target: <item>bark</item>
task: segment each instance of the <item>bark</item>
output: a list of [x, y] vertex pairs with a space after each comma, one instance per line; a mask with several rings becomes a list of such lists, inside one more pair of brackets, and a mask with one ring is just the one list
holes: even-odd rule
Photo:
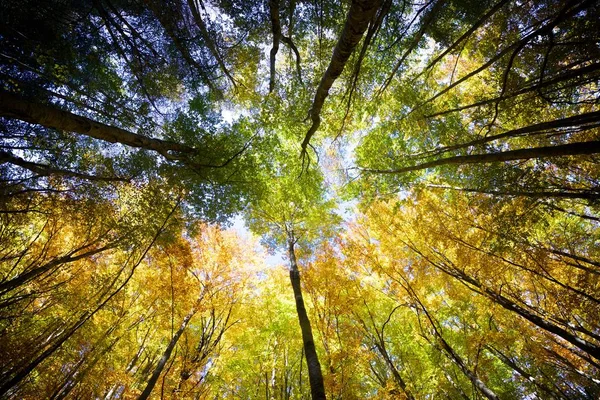
[[[448, 109], [425, 115], [424, 118], [432, 118], [444, 115], [494, 103], [516, 97], [529, 92], [538, 91], [556, 84], [577, 78], [581, 78], [586, 75], [590, 74], [600, 69], [600, 63], [594, 63], [580, 68], [568, 70], [543, 81], [540, 82], [538, 78], [533, 79], [534, 82], [525, 83], [521, 89], [505, 93], [504, 95], [479, 101], [466, 105]], [[577, 83], [581, 85], [595, 78], [593, 75], [582, 79]]]
[[321, 121], [320, 114], [325, 100], [329, 93], [329, 90], [335, 81], [341, 74], [350, 56], [358, 44], [371, 21], [382, 3], [382, 0], [353, 0], [350, 7], [342, 32], [335, 47], [330, 63], [321, 80], [317, 88], [310, 113], [312, 124], [302, 143], [302, 155], [306, 154], [307, 148], [312, 137], [318, 129]]
[[408, 389], [406, 384], [402, 378], [398, 370], [391, 359], [385, 347], [385, 342], [381, 341], [374, 344], [384, 359], [391, 371], [395, 381], [398, 385], [403, 391], [405, 395], [407, 400], [415, 400], [411, 393]]
[[493, 347], [486, 344], [485, 348], [489, 351], [506, 365], [516, 372], [528, 381], [533, 383], [537, 387], [548, 394], [554, 398], [565, 399], [565, 397], [558, 393], [553, 390], [541, 382], [540, 382], [533, 376], [521, 368], [512, 360], [500, 351]]
[[542, 204], [551, 209], [581, 218], [587, 220], [595, 221], [596, 222], [600, 222], [600, 218], [591, 215], [578, 213], [576, 212], [570, 211], [556, 205], [549, 202], [543, 202]]
[[230, 72], [226, 66], [214, 42], [210, 36], [209, 32], [206, 25], [202, 19], [198, 6], [198, 0], [188, 0], [188, 5], [191, 11], [194, 20], [206, 45], [216, 59], [219, 66], [222, 71], [227, 77], [235, 87], [236, 84]]
[[175, 206], [167, 216], [162, 225], [152, 239], [152, 240], [138, 260], [133, 266], [128, 276], [116, 289], [91, 311], [84, 311], [76, 323], [70, 328], [61, 334], [57, 340], [27, 365], [19, 370], [10, 378], [0, 384], [0, 398], [16, 386], [32, 372], [38, 365], [49, 357], [65, 343], [69, 339], [90, 319], [100, 310], [125, 287], [133, 276], [137, 268], [160, 235], [164, 230], [167, 223], [180, 204], [179, 200]]
[[528, 34], [521, 39], [510, 44], [478, 68], [470, 72], [425, 101], [413, 108], [412, 112], [426, 104], [430, 103], [455, 87], [461, 84], [472, 77], [477, 75], [490, 67], [505, 56], [516, 49], [522, 48], [537, 37], [546, 35], [552, 32], [552, 29], [564, 21], [565, 21], [594, 4], [595, 0], [585, 0], [579, 3], [575, 2], [569, 2], [567, 6], [557, 12], [556, 16], [553, 20]]
[[111, 182], [129, 182], [129, 179], [120, 177], [116, 177], [92, 175], [68, 170], [53, 167], [46, 164], [36, 163], [28, 161], [4, 151], [0, 151], [0, 164], [9, 163], [15, 165], [33, 172], [39, 176], [56, 176], [71, 177], [90, 181]]
[[446, 0], [436, 0], [434, 4], [428, 12], [424, 14], [421, 20], [421, 26], [406, 45], [406, 49], [403, 54], [397, 62], [391, 72], [379, 91], [379, 95], [385, 91], [392, 81], [397, 72], [410, 54], [418, 45], [423, 37], [426, 31], [431, 25], [441, 8], [444, 4]]
[[69, 375], [61, 387], [51, 396], [51, 400], [61, 400], [67, 397], [70, 393], [87, 375], [95, 366], [99, 361], [112, 351], [113, 348], [122, 337], [117, 337], [104, 349], [96, 355], [86, 367], [81, 371], [78, 370], [86, 360], [87, 357], [83, 358], [77, 366], [75, 370]]
[[459, 44], [469, 37], [486, 22], [498, 11], [506, 4], [510, 2], [510, 0], [502, 0], [497, 3], [484, 15], [468, 30], [462, 35], [454, 42], [443, 52], [428, 64], [418, 76], [431, 68], [436, 64], [444, 57], [452, 51], [457, 48]]
[[565, 329], [538, 315], [533, 313], [517, 304], [515, 302], [485, 286], [475, 278], [471, 277], [464, 272], [456, 268], [448, 268], [427, 258], [427, 260], [433, 265], [445, 273], [465, 283], [473, 290], [487, 297], [499, 305], [508, 310], [516, 313], [540, 328], [556, 335], [593, 357], [600, 360], [600, 346], [579, 337], [573, 334]]
[[437, 155], [454, 150], [465, 149], [469, 147], [481, 145], [505, 138], [521, 137], [527, 135], [534, 135], [552, 133], [568, 133], [567, 129], [575, 130], [580, 132], [597, 127], [600, 122], [600, 111], [595, 111], [581, 114], [565, 118], [535, 124], [520, 128], [507, 131], [503, 133], [479, 138], [468, 142], [444, 147], [421, 153], [426, 156], [432, 156]]
[[600, 198], [600, 192], [584, 190], [575, 192], [575, 191], [570, 192], [546, 190], [547, 191], [531, 191], [509, 190], [491, 190], [455, 187], [440, 185], [426, 185], [430, 188], [453, 190], [471, 193], [478, 193], [487, 194], [495, 196], [515, 196], [537, 198], [559, 198], [578, 199], [595, 200]]
[[281, 27], [279, 15], [279, 4], [278, 0], [269, 0], [269, 8], [271, 23], [273, 42], [272, 47], [270, 51], [270, 75], [269, 90], [270, 94], [274, 89], [275, 83], [275, 72], [276, 56], [279, 50], [280, 39], [282, 35], [281, 31]]
[[10, 378], [4, 382], [3, 381], [0, 387], [0, 398], [7, 394], [10, 390], [16, 386], [25, 378], [43, 361], [51, 355], [58, 349], [90, 318], [100, 309], [98, 308], [93, 312], [87, 312], [83, 314], [76, 323], [65, 332], [63, 332], [55, 342], [23, 368], [18, 371]]
[[283, 35], [281, 37], [281, 41], [287, 45], [294, 53], [296, 58], [296, 67], [299, 81], [301, 85], [305, 85], [304, 84], [302, 80], [301, 61], [300, 54], [298, 49], [290, 37], [287, 37]]
[[480, 380], [476, 373], [470, 369], [462, 358], [450, 345], [444, 338], [442, 334], [438, 328], [438, 324], [430, 314], [425, 306], [418, 297], [416, 293], [412, 288], [409, 283], [405, 280], [406, 285], [403, 285], [416, 301], [425, 314], [431, 325], [436, 338], [441, 345], [442, 349], [459, 368], [463, 373], [471, 382], [484, 396], [490, 400], [499, 400], [499, 398], [484, 382]]
[[[296, 67], [300, 83], [302, 84], [301, 68], [300, 63], [300, 55], [298, 50], [291, 38], [282, 34], [281, 23], [279, 15], [279, 0], [269, 0], [269, 11], [270, 15], [273, 44], [270, 53], [270, 70], [269, 93], [273, 92], [275, 85], [275, 80], [276, 70], [275, 66], [276, 62], [276, 56], [279, 50], [280, 42], [282, 42], [288, 46], [294, 53], [296, 58]], [[291, 35], [291, 26], [290, 28], [290, 37]]]
[[23, 121], [48, 127], [84, 135], [111, 143], [119, 143], [127, 146], [155, 151], [170, 160], [182, 159], [186, 154], [195, 153], [195, 149], [178, 143], [151, 138], [130, 132], [124, 129], [108, 125], [62, 110], [54, 105], [38, 103], [0, 90], [0, 116], [18, 119]]
[[300, 274], [296, 260], [294, 248], [295, 240], [291, 233], [288, 243], [288, 254], [290, 261], [290, 278], [294, 294], [297, 312], [303, 340], [303, 344], [308, 370], [311, 393], [311, 400], [326, 399], [323, 378], [320, 364], [316, 350], [311, 326], [304, 303], [301, 286]]
[[177, 49], [189, 65], [195, 68], [198, 72], [204, 83], [216, 94], [221, 95], [221, 91], [213, 84], [210, 78], [206, 73], [204, 68], [193, 58], [181, 37], [179, 35], [177, 26], [171, 15], [172, 11], [165, 9], [165, 3], [154, 0], [144, 0], [145, 3], [156, 17], [164, 29], [167, 34], [171, 39]]
[[175, 333], [153, 372], [144, 390], [138, 398], [138, 400], [143, 400], [147, 399], [150, 395], [160, 376], [166, 364], [169, 360], [171, 356], [172, 352], [180, 338], [183, 333], [188, 325], [190, 320], [197, 311], [193, 308], [186, 316], [180, 326], [177, 332]]
[[[531, 252], [525, 251], [528, 257], [534, 261], [538, 269], [516, 262], [504, 257], [503, 256], [492, 251], [489, 251], [472, 244], [460, 238], [450, 234], [446, 236], [450, 239], [470, 249], [490, 256], [498, 259], [507, 264], [528, 272], [559, 286], [564, 289], [572, 292], [584, 297], [588, 300], [596, 303], [600, 303], [600, 299], [597, 298], [587, 293], [583, 290], [577, 288], [563, 282], [551, 274], [545, 267], [545, 263], [539, 261]], [[600, 341], [600, 335], [584, 330], [582, 332], [591, 336]]]
[[480, 380], [476, 373], [470, 370], [466, 365], [464, 361], [454, 350], [441, 335], [435, 328], [436, 334], [438, 338], [442, 345], [442, 347], [454, 362], [469, 379], [474, 386], [487, 398], [490, 400], [499, 400], [499, 397]]
[[0, 293], [4, 294], [9, 291], [26, 283], [40, 275], [60, 265], [74, 262], [78, 260], [90, 257], [114, 247], [114, 245], [108, 245], [100, 248], [96, 249], [74, 256], [74, 252], [62, 257], [53, 260], [41, 266], [25, 272], [10, 280], [0, 283]]
[[563, 251], [555, 249], [549, 248], [541, 247], [542, 249], [550, 252], [557, 255], [570, 258], [574, 260], [584, 262], [589, 264], [600, 268], [600, 262], [581, 256], [573, 254]]
[[600, 141], [589, 141], [587, 142], [579, 142], [553, 146], [520, 149], [501, 152], [450, 157], [444, 158], [407, 167], [392, 170], [372, 169], [362, 169], [362, 171], [373, 173], [386, 174], [397, 174], [425, 169], [445, 165], [479, 164], [509, 161], [524, 160], [554, 157], [581, 155], [588, 155], [600, 153]]

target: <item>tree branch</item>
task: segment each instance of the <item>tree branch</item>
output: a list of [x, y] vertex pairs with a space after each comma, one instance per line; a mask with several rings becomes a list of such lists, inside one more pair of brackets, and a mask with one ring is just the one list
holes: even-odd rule
[[0, 150], [0, 164], [7, 163], [13, 164], [33, 172], [41, 176], [60, 176], [71, 177], [93, 181], [116, 182], [129, 182], [129, 178], [99, 176], [86, 174], [68, 170], [56, 168], [45, 164], [31, 162], [15, 156], [7, 152]]
[[600, 141], [586, 141], [554, 146], [520, 149], [501, 152], [449, 157], [398, 169], [388, 170], [363, 168], [362, 171], [366, 172], [382, 174], [397, 174], [414, 171], [445, 165], [456, 165], [471, 164], [488, 163], [554, 157], [578, 155], [587, 155], [600, 153]]
[[373, 19], [383, 0], [353, 0], [345, 22], [344, 27], [334, 50], [329, 66], [323, 75], [315, 94], [312, 107], [310, 113], [312, 124], [301, 145], [302, 149], [301, 154], [303, 158], [306, 154], [310, 140], [317, 130], [321, 121], [320, 114], [325, 100], [329, 93], [329, 90], [335, 81], [341, 74], [350, 56], [358, 44], [372, 19]]

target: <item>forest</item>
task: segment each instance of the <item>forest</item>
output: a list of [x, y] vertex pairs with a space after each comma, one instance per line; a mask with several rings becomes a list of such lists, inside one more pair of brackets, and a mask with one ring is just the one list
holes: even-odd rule
[[596, 400], [600, 398], [600, 0], [0, 0], [0, 399], [207, 399]]

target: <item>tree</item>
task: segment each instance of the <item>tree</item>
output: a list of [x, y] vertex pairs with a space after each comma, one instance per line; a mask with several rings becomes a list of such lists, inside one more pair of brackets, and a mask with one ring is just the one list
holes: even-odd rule
[[[315, 173], [298, 178], [301, 174], [303, 166], [296, 163], [283, 161], [274, 166], [280, 171], [284, 168], [289, 171], [291, 169], [298, 172], [298, 176], [290, 175], [282, 176], [276, 184], [272, 184], [270, 190], [264, 194], [264, 198], [251, 205], [248, 211], [251, 227], [258, 233], [266, 234], [274, 246], [280, 246], [285, 248], [289, 263], [289, 276], [294, 295], [297, 314], [303, 341], [304, 356], [306, 357], [312, 399], [325, 399], [326, 397], [321, 366], [316, 350], [315, 341], [311, 322], [308, 315], [302, 289], [301, 276], [295, 249], [300, 240], [310, 246], [310, 241], [326, 234], [326, 230], [316, 231], [322, 226], [321, 222], [329, 220], [331, 225], [335, 223], [335, 219], [330, 210], [331, 204], [322, 200], [322, 194], [321, 177]], [[331, 229], [333, 225], [326, 228]]]
[[[297, 0], [244, 1], [151, 0], [3, 1], [0, 19], [0, 328], [0, 390], [6, 398], [275, 398], [286, 399], [315, 398], [597, 398], [600, 391], [598, 252], [599, 141], [598, 82], [600, 75], [598, 2], [593, 0], [487, 1], [458, 0], [321, 2]], [[252, 238], [245, 241], [223, 230], [234, 215], [238, 231], [241, 218], [271, 251], [287, 257], [287, 268], [268, 266]], [[292, 290], [286, 296], [283, 271], [288, 272]]]

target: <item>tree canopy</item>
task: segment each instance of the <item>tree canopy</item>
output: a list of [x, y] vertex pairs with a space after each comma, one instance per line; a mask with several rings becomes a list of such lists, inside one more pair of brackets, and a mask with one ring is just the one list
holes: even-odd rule
[[120, 398], [227, 399], [597, 399], [600, 394], [600, 3], [595, 0], [433, 0], [265, 1], [200, 0], [0, 0], [0, 397], [9, 399]]

